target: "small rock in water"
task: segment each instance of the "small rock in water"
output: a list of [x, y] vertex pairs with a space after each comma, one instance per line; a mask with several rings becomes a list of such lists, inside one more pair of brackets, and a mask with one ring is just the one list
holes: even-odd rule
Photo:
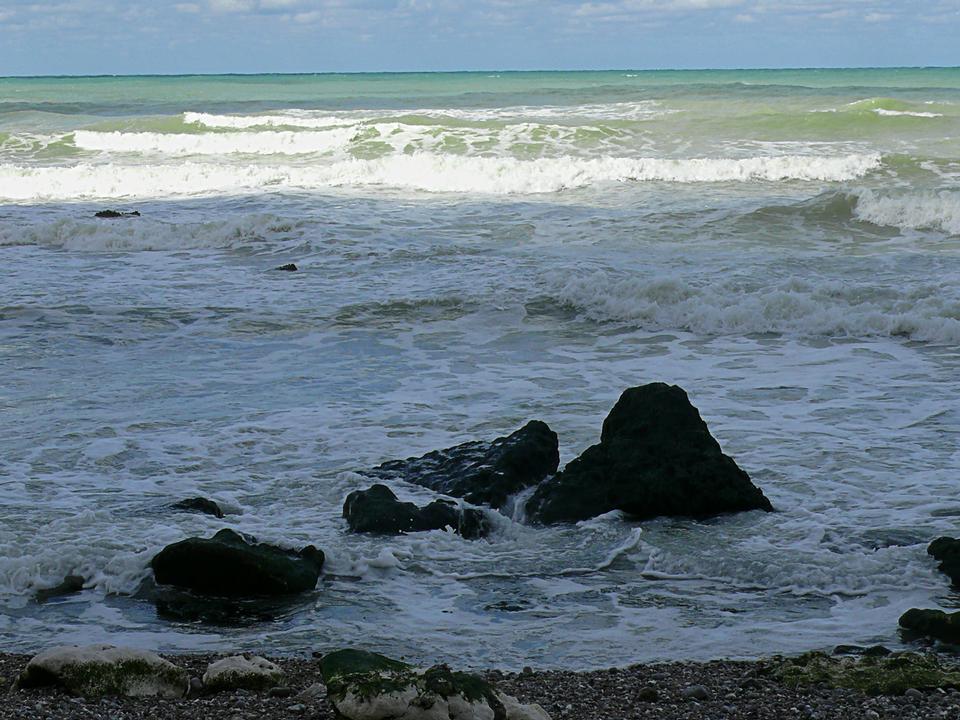
[[188, 512], [196, 512], [210, 515], [220, 519], [224, 517], [224, 513], [217, 503], [206, 498], [200, 497], [195, 497], [180, 501], [171, 505], [171, 509]]
[[126, 212], [109, 209], [96, 212], [95, 217], [103, 219], [111, 219], [127, 217], [139, 217], [140, 215], [139, 211]]
[[69, 575], [64, 578], [62, 583], [52, 588], [41, 589], [37, 591], [35, 596], [37, 601], [41, 603], [53, 598], [76, 593], [82, 591], [85, 580], [83, 577], [75, 575]]
[[688, 700], [695, 700], [704, 701], [710, 699], [710, 693], [703, 685], [694, 685], [684, 689], [682, 692], [682, 697]]
[[274, 269], [278, 271], [290, 272], [294, 272], [298, 271], [298, 267], [293, 263], [290, 263], [279, 266]]

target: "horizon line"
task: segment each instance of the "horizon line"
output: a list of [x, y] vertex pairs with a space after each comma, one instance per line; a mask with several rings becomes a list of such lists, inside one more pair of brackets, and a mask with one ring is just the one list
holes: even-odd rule
[[941, 70], [960, 69], [960, 65], [880, 65], [876, 66], [783, 66], [672, 68], [629, 68], [559, 69], [488, 69], [428, 70], [369, 70], [323, 71], [237, 72], [123, 73], [57, 74], [17, 74], [0, 76], [0, 80], [21, 79], [90, 79], [113, 78], [154, 78], [161, 77], [172, 78], [195, 77], [248, 77], [281, 76], [298, 77], [311, 76], [364, 75], [468, 74], [493, 73], [519, 74], [532, 73], [597, 73], [620, 72], [652, 73], [671, 72], [750, 72], [857, 70]]

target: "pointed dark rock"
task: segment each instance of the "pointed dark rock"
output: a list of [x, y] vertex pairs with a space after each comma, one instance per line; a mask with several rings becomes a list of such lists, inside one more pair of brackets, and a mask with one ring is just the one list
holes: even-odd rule
[[528, 516], [540, 523], [572, 522], [594, 517], [613, 510], [620, 510], [638, 518], [669, 516], [703, 518], [729, 513], [758, 509], [768, 511], [773, 509], [769, 501], [732, 459], [724, 453], [682, 388], [659, 383], [627, 389], [603, 423], [600, 443], [587, 449], [561, 472], [540, 485], [527, 503]]

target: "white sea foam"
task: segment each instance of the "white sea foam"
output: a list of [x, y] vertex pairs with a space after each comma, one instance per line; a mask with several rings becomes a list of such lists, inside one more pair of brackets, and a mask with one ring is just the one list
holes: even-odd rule
[[860, 177], [881, 165], [880, 155], [754, 157], [742, 159], [710, 158], [674, 159], [648, 158], [603, 158], [599, 159], [551, 158], [524, 160], [505, 158], [449, 156], [428, 153], [395, 155], [375, 160], [354, 159], [308, 166], [273, 166], [194, 162], [171, 164], [80, 164], [69, 167], [29, 167], [0, 164], [0, 198], [12, 201], [65, 200], [125, 198], [155, 198], [223, 193], [239, 193], [288, 188], [312, 190], [335, 187], [360, 187], [379, 186], [416, 191], [495, 194], [524, 194], [549, 193], [607, 183], [659, 181], [683, 183], [807, 181], [843, 181]]
[[74, 135], [74, 144], [79, 148], [92, 151], [175, 155], [280, 154], [292, 155], [301, 154], [325, 153], [342, 148], [355, 136], [357, 130], [348, 127], [324, 131], [308, 132], [275, 131], [265, 132], [190, 134], [139, 132], [109, 132], [77, 131]]
[[346, 124], [352, 121], [348, 117], [329, 115], [303, 115], [283, 114], [261, 115], [222, 115], [194, 112], [187, 112], [182, 115], [184, 123], [216, 128], [249, 129], [259, 127], [282, 127], [323, 128]]
[[895, 227], [902, 229], [933, 229], [960, 236], [960, 192], [950, 191], [885, 195], [869, 191], [860, 194], [853, 214], [857, 219], [879, 225]]
[[882, 108], [877, 108], [873, 110], [877, 115], [884, 116], [905, 116], [923, 118], [932, 118], [943, 117], [943, 115], [939, 113], [925, 112], [905, 111], [893, 110]]
[[260, 127], [287, 127], [320, 128], [346, 124], [375, 121], [379, 118], [395, 118], [409, 116], [444, 118], [467, 121], [521, 121], [542, 119], [559, 120], [591, 119], [596, 120], [644, 120], [675, 112], [665, 108], [657, 101], [640, 101], [636, 102], [601, 103], [564, 106], [533, 106], [529, 105], [491, 108], [427, 108], [333, 111], [314, 111], [298, 109], [280, 110], [270, 114], [256, 115], [226, 115], [191, 112], [183, 113], [184, 122], [208, 127], [246, 129]]

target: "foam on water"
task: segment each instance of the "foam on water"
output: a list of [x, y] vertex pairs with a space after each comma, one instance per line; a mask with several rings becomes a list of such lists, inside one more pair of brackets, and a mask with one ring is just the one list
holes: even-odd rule
[[960, 236], [960, 192], [943, 190], [938, 192], [914, 193], [879, 193], [871, 191], [864, 192], [858, 197], [854, 212], [858, 219], [875, 224], [896, 227], [902, 229], [933, 229]]
[[589, 159], [569, 158], [522, 160], [509, 158], [467, 157], [419, 153], [372, 160], [353, 159], [306, 167], [271, 165], [236, 165], [190, 161], [177, 164], [78, 164], [72, 167], [32, 167], [0, 165], [0, 198], [12, 201], [68, 200], [123, 198], [153, 198], [290, 189], [314, 190], [327, 188], [380, 186], [413, 191], [492, 194], [499, 195], [552, 193], [606, 183], [631, 182], [715, 183], [727, 182], [842, 181], [864, 176], [882, 165], [880, 155], [755, 157], [742, 159], [716, 158], [669, 159], [651, 158], [611, 158]]

